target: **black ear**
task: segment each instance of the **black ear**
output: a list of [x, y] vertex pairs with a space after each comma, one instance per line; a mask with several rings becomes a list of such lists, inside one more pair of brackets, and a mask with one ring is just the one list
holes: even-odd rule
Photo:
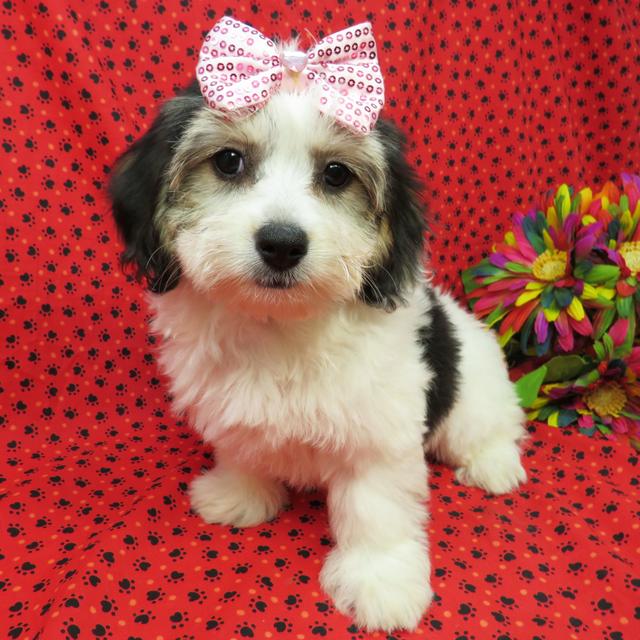
[[379, 120], [375, 130], [384, 147], [387, 183], [384, 198], [384, 207], [381, 217], [381, 223], [387, 225], [390, 238], [388, 254], [381, 264], [372, 266], [368, 272], [360, 295], [362, 300], [368, 304], [392, 311], [403, 301], [403, 292], [416, 282], [423, 257], [424, 235], [426, 228], [424, 207], [421, 198], [421, 185], [414, 170], [408, 163], [406, 157], [406, 138], [390, 121]]
[[179, 268], [170, 252], [161, 246], [155, 215], [162, 190], [165, 175], [175, 149], [191, 118], [204, 103], [195, 82], [180, 95], [165, 104], [147, 132], [118, 160], [110, 184], [110, 192], [115, 220], [125, 246], [122, 256], [123, 265], [133, 265], [138, 278], [145, 279], [150, 290], [157, 293], [168, 291], [176, 286], [180, 277]]

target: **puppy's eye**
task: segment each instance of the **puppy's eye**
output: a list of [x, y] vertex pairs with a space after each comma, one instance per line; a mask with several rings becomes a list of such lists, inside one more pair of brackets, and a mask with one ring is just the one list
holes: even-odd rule
[[244, 163], [244, 159], [241, 153], [232, 149], [225, 149], [213, 155], [213, 163], [219, 172], [226, 176], [236, 176], [242, 173], [245, 167]]
[[326, 185], [335, 188], [339, 188], [345, 186], [350, 180], [353, 174], [351, 172], [345, 165], [337, 162], [330, 162], [325, 168], [323, 174], [323, 179]]

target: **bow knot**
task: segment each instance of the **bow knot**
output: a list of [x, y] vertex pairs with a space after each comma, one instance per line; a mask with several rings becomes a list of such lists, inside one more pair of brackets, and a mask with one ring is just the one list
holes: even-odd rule
[[306, 66], [308, 61], [308, 57], [307, 53], [300, 51], [284, 51], [282, 58], [282, 63], [285, 68], [297, 73], [303, 71]]
[[207, 35], [200, 51], [197, 74], [203, 96], [211, 108], [222, 111], [230, 117], [243, 117], [263, 108], [271, 96], [278, 91], [287, 72], [306, 78], [309, 84], [319, 88], [319, 109], [356, 133], [365, 134], [373, 128], [384, 103], [384, 85], [377, 57], [376, 46], [370, 23], [359, 24], [326, 37], [307, 51], [284, 51], [280, 57], [275, 43], [255, 29], [232, 18], [226, 17], [219, 21]]

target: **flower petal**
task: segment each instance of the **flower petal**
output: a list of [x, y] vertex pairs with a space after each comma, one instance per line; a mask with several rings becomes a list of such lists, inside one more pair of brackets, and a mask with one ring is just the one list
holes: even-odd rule
[[625, 341], [629, 328], [629, 320], [625, 318], [619, 318], [611, 327], [608, 333], [612, 339], [615, 346], [620, 346]]
[[587, 211], [593, 199], [593, 195], [591, 189], [587, 187], [582, 189], [578, 194], [578, 196], [580, 199], [580, 213], [583, 214]]
[[567, 313], [573, 318], [578, 321], [581, 321], [585, 317], [585, 313], [584, 308], [582, 304], [578, 298], [574, 296], [571, 302], [567, 308]]
[[582, 319], [579, 321], [570, 316], [568, 317], [569, 323], [573, 330], [579, 334], [584, 336], [588, 336], [592, 334], [593, 328], [590, 320], [588, 316], [584, 315]]
[[578, 419], [578, 423], [580, 427], [585, 428], [590, 428], [594, 426], [594, 422], [592, 414], [581, 414]]
[[569, 324], [567, 313], [561, 312], [556, 320], [554, 324], [558, 332], [558, 344], [563, 351], [572, 351], [574, 344], [574, 338], [573, 333]]
[[560, 311], [559, 309], [551, 307], [552, 308], [543, 308], [543, 312], [547, 321], [550, 322], [555, 322], [555, 320], [559, 317]]
[[542, 311], [539, 311], [536, 317], [534, 326], [536, 337], [539, 343], [544, 343], [547, 338], [549, 326], [544, 314]]
[[533, 290], [531, 291], [526, 291], [520, 294], [516, 300], [515, 305], [517, 308], [536, 298], [540, 296], [542, 290]]

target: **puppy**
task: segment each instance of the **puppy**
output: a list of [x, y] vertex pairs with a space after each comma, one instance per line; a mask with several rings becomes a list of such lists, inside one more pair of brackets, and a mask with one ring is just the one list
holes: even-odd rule
[[455, 467], [457, 480], [497, 495], [511, 490], [526, 479], [519, 452], [525, 421], [494, 334], [427, 280], [423, 268], [423, 212], [416, 175], [406, 160], [404, 140], [392, 123], [379, 119], [366, 134], [351, 129], [319, 107], [318, 87], [301, 82], [299, 71], [289, 69], [265, 103], [235, 118], [206, 99], [197, 83], [164, 105], [149, 131], [120, 159], [110, 184], [115, 218], [126, 246], [123, 257], [149, 284], [154, 331], [163, 337], [159, 363], [170, 380], [176, 410], [187, 415], [205, 442], [215, 445], [216, 466], [191, 482], [190, 495], [193, 508], [206, 522], [248, 527], [273, 519], [287, 503], [287, 488], [326, 487], [330, 519], [335, 546], [326, 559], [319, 580], [338, 608], [369, 629], [415, 628], [432, 597], [426, 528], [427, 470], [425, 452]]

